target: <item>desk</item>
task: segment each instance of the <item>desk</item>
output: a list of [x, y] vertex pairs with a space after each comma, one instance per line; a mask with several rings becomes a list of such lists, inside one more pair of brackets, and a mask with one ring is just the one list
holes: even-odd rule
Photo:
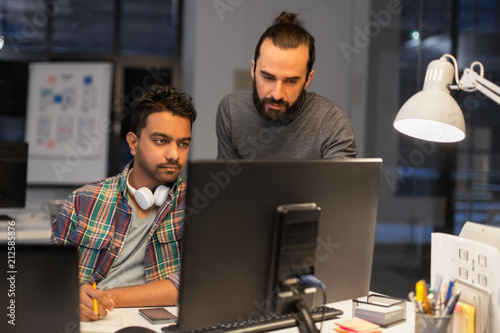
[[[16, 243], [43, 244], [47, 244], [50, 242], [51, 232], [51, 222], [49, 216], [44, 212], [39, 210], [17, 209], [3, 209], [0, 213], [8, 215], [11, 217], [15, 224], [10, 226], [14, 228], [15, 232], [15, 237]], [[0, 243], [6, 243], [8, 239], [8, 221], [2, 220], [0, 223]]]
[[[138, 308], [118, 308], [109, 314], [109, 318], [96, 322], [81, 322], [81, 333], [101, 333], [114, 332], [122, 327], [131, 326], [143, 326], [151, 329], [157, 332], [161, 332], [161, 328], [168, 325], [163, 324], [155, 325], [151, 324], [138, 313]], [[344, 313], [339, 319], [331, 320], [324, 323], [322, 333], [333, 333], [334, 322], [340, 322], [352, 317], [352, 300], [345, 301], [329, 304], [336, 308], [341, 309]], [[414, 309], [412, 303], [407, 303], [407, 318], [406, 322], [399, 324], [383, 330], [384, 333], [414, 333]], [[294, 333], [298, 332], [298, 328], [294, 327], [279, 331], [279, 332]], [[177, 307], [165, 307], [173, 313], [177, 315]]]
[[[108, 316], [98, 321], [92, 322], [80, 322], [80, 333], [103, 333], [114, 332], [121, 328], [129, 326], [141, 326], [149, 328], [157, 332], [161, 332], [161, 328], [169, 324], [161, 324], [153, 325], [138, 313], [138, 308], [117, 308], [108, 314]], [[177, 307], [164, 307], [174, 314], [177, 315]]]

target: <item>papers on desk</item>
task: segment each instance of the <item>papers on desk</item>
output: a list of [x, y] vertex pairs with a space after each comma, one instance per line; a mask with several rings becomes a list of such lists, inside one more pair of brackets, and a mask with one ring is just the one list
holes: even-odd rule
[[80, 322], [80, 329], [81, 333], [91, 333], [114, 332], [121, 328], [131, 326], [143, 326], [159, 331], [164, 325], [152, 325], [145, 319], [139, 315], [137, 308], [117, 308], [112, 311], [105, 317], [99, 320], [90, 322]]
[[475, 307], [469, 304], [461, 302], [458, 302], [456, 306], [453, 314], [452, 323], [452, 332], [469, 333], [475, 333]]
[[[475, 333], [494, 333], [496, 328], [500, 327], [500, 251], [495, 247], [473, 240], [442, 233], [433, 233], [431, 240], [431, 279], [433, 280], [439, 275], [448, 280], [455, 280], [455, 284], [459, 286], [461, 291], [460, 301], [475, 307]], [[468, 307], [462, 307], [462, 316], [464, 310], [468, 311]]]
[[125, 315], [123, 313], [112, 311], [105, 317], [101, 319], [96, 321], [86, 322], [81, 322], [81, 332], [113, 332], [117, 330], [122, 327], [135, 325], [135, 320], [133, 320], [133, 317]]
[[406, 300], [391, 297], [383, 295], [371, 294], [367, 296], [366, 300], [354, 299], [353, 302], [353, 312], [354, 316], [385, 327], [406, 320]]
[[396, 306], [384, 308], [373, 305], [361, 305], [355, 309], [355, 316], [359, 318], [365, 319], [371, 321], [369, 322], [377, 323], [381, 325], [387, 325], [404, 320], [405, 319], [401, 316], [405, 313], [406, 309], [400, 306]]

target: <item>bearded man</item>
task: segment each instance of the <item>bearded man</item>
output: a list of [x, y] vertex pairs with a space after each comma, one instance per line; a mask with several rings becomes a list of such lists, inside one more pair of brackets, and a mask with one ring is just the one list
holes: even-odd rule
[[224, 97], [218, 107], [216, 125], [218, 144], [218, 159], [320, 159], [353, 158], [357, 155], [354, 132], [347, 116], [339, 106], [327, 99], [314, 93], [306, 91], [314, 76], [313, 66], [315, 58], [314, 38], [303, 28], [296, 13], [283, 12], [262, 35], [256, 47], [254, 58], [251, 63], [251, 74], [254, 87], [238, 90]]

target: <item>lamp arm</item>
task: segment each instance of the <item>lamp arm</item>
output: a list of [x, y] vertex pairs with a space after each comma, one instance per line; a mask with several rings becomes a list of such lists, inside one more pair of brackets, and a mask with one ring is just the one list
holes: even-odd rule
[[478, 74], [469, 68], [466, 68], [462, 76], [458, 85], [460, 90], [468, 91], [469, 92], [473, 91], [478, 90], [498, 104], [500, 104], [500, 87], [496, 85], [482, 76]]
[[459, 81], [458, 66], [457, 60], [456, 62], [456, 58], [449, 54], [445, 54], [439, 59], [442, 60], [446, 60], [447, 58], [451, 60], [453, 62], [454, 68], [454, 74], [455, 80], [458, 84]]

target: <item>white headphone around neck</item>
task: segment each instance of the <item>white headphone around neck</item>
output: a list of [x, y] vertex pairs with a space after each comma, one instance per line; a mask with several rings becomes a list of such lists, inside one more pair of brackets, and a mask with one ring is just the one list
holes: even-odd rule
[[154, 195], [149, 188], [143, 187], [137, 190], [130, 185], [127, 176], [127, 186], [130, 191], [141, 209], [146, 210], [151, 207], [155, 204], [157, 206], [161, 206], [167, 199], [170, 190], [168, 186], [162, 185], [158, 186], [155, 190]]

